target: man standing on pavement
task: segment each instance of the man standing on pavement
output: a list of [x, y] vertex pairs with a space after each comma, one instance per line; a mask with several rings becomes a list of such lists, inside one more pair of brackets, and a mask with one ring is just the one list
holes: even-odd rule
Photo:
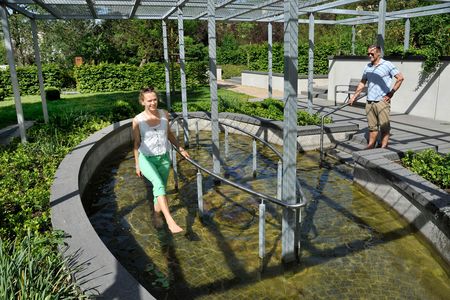
[[[372, 45], [368, 47], [368, 55], [371, 62], [365, 67], [362, 78], [355, 92], [348, 101], [351, 106], [365, 87], [366, 82], [368, 82], [367, 101], [365, 109], [367, 116], [369, 132], [369, 140], [367, 149], [371, 149], [375, 146], [379, 130], [381, 133], [381, 147], [386, 148], [388, 144], [390, 133], [390, 106], [391, 100], [394, 94], [400, 87], [404, 79], [403, 75], [399, 71], [392, 63], [381, 58], [381, 47], [376, 45]], [[397, 80], [391, 89], [393, 76]]]

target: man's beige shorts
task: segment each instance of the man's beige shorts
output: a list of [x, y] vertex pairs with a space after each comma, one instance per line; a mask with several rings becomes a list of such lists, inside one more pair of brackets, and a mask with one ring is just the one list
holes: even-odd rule
[[381, 101], [368, 103], [366, 104], [365, 109], [367, 117], [369, 131], [378, 131], [378, 127], [381, 132], [385, 133], [389, 133], [390, 129], [390, 104], [382, 100]]

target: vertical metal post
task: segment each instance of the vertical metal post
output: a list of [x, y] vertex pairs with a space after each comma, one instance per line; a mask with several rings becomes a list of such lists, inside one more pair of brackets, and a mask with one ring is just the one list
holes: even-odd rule
[[217, 76], [216, 53], [216, 34], [215, 11], [216, 5], [214, 0], [208, 0], [207, 6], [208, 10], [208, 27], [209, 71], [210, 88], [211, 102], [211, 120], [212, 142], [213, 164], [213, 171], [216, 173], [220, 173], [220, 156], [219, 133], [219, 126], [217, 84]]
[[386, 8], [386, 0], [380, 0], [379, 5], [379, 11], [378, 28], [377, 43], [381, 48], [381, 54], [383, 57], [385, 51], [384, 47], [385, 37], [385, 28]]
[[229, 154], [229, 142], [228, 133], [228, 129], [226, 126], [224, 130], [225, 131], [224, 136], [224, 145], [225, 143], [224, 148], [225, 148], [224, 152], [225, 158], [228, 158]]
[[169, 111], [171, 111], [171, 102], [170, 83], [170, 66], [169, 57], [168, 44], [167, 29], [167, 25], [166, 20], [162, 20], [163, 45], [164, 51], [165, 76], [166, 95], [167, 109]]
[[352, 55], [355, 55], [355, 49], [356, 33], [356, 26], [354, 25], [352, 25], [352, 41], [351, 48], [352, 46], [351, 50]]
[[259, 207], [259, 256], [262, 260], [265, 256], [265, 206], [264, 201], [262, 198]]
[[282, 174], [283, 170], [282, 161], [280, 160], [278, 161], [277, 172], [277, 199], [282, 199]]
[[[283, 176], [282, 189], [283, 201], [289, 204], [296, 203], [296, 169], [297, 147], [297, 121], [298, 73], [298, 0], [284, 0], [284, 95], [285, 109], [284, 107], [283, 146]], [[284, 209], [282, 220], [282, 258], [284, 262], [291, 262], [296, 260], [295, 243], [295, 213], [290, 209]]]
[[175, 190], [178, 191], [178, 179], [177, 162], [177, 152], [173, 147], [172, 152], [173, 150], [172, 158], [173, 170], [174, 176]]
[[198, 122], [199, 122], [197, 119], [196, 124], [196, 144], [198, 148], [199, 146], [199, 127]]
[[252, 148], [252, 153], [253, 165], [252, 163], [253, 169], [252, 167], [253, 172], [253, 176], [254, 178], [256, 177], [257, 163], [257, 148], [256, 139], [253, 139]]
[[408, 17], [405, 21], [405, 25], [404, 40], [404, 52], [408, 51], [409, 49], [410, 31], [410, 20]]
[[40, 53], [39, 42], [38, 44], [37, 27], [36, 22], [34, 19], [30, 19], [33, 39], [34, 48], [36, 64], [38, 73], [38, 77], [40, 90], [42, 105], [43, 112], [44, 118], [45, 123], [48, 123], [49, 119], [47, 107], [46, 96], [45, 94], [44, 83]]
[[200, 215], [201, 217], [204, 213], [203, 199], [202, 182], [202, 175], [200, 171], [200, 169], [198, 169], [197, 176], [197, 191], [198, 203], [198, 207]]
[[273, 57], [272, 51], [273, 41], [272, 35], [273, 36], [272, 24], [270, 21], [268, 24], [268, 97], [272, 99], [273, 87], [273, 75], [272, 71]]
[[189, 146], [189, 139], [188, 120], [187, 97], [186, 81], [185, 64], [184, 26], [183, 21], [183, 14], [182, 9], [178, 6], [178, 22], [179, 44], [179, 51], [180, 67], [181, 85], [182, 107], [183, 122], [184, 138], [184, 145], [187, 149]]
[[310, 12], [309, 17], [309, 45], [308, 66], [308, 103], [307, 108], [308, 106], [308, 112], [312, 114], [313, 112], [312, 106], [313, 100], [313, 91], [314, 69], [314, 30], [314, 14]]
[[179, 126], [178, 122], [179, 121], [175, 122], [176, 127], [175, 128], [177, 141], [179, 142]]
[[11, 80], [13, 91], [16, 111], [17, 119], [21, 140], [22, 144], [26, 142], [26, 135], [24, 122], [24, 118], [21, 101], [19, 86], [16, 69], [15, 67], [14, 56], [8, 20], [6, 6], [2, 3], [0, 6], [0, 15], [2, 26], [6, 51], [10, 72]]

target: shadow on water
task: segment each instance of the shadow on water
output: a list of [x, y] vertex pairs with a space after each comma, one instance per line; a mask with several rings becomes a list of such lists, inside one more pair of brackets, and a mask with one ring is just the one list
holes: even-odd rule
[[[247, 199], [238, 201], [221, 186], [216, 186], [211, 178], [204, 179], [204, 195], [211, 194], [220, 199], [211, 203], [205, 202], [206, 216], [201, 218], [201, 228], [196, 224], [198, 209], [195, 178], [196, 170], [180, 163], [180, 189], [177, 195], [179, 202], [170, 204], [172, 214], [186, 210], [186, 235], [171, 235], [160, 215], [154, 214], [151, 204], [146, 200], [148, 220], [141, 221], [151, 221], [156, 231], [157, 243], [168, 271], [166, 276], [133, 236], [130, 230], [125, 230], [119, 234], [128, 235], [123, 242], [127, 244], [128, 253], [115, 249], [110, 249], [133, 275], [158, 299], [192, 299], [198, 297], [229, 292], [280, 277], [285, 278], [346, 257], [350, 258], [355, 254], [401, 239], [418, 231], [409, 226], [388, 230], [382, 233], [373, 228], [365, 219], [352, 212], [348, 206], [353, 204], [351, 200], [341, 203], [331, 197], [339, 191], [331, 192], [337, 172], [327, 168], [310, 170], [307, 165], [298, 171], [302, 178], [301, 183], [308, 195], [310, 202], [305, 209], [301, 230], [301, 264], [285, 265], [273, 260], [277, 259], [281, 237], [281, 226], [278, 222], [282, 215], [274, 208], [268, 208], [269, 215], [267, 223], [269, 229], [279, 229], [269, 242], [265, 260], [262, 265], [264, 269], [263, 274], [259, 268], [248, 268], [248, 262], [241, 256], [227, 230], [231, 228], [246, 229], [255, 223], [258, 199]], [[212, 243], [223, 259], [222, 269], [229, 271], [229, 275], [213, 277], [212, 272], [207, 281], [192, 283], [192, 277], [197, 277], [181, 259], [181, 252], [196, 249], [194, 243]], [[343, 222], [360, 229], [361, 234], [342, 238], [339, 231], [333, 232], [337, 238], [323, 247], [316, 240], [322, 238], [321, 231], [323, 226], [336, 226], [340, 223], [328, 223], [320, 214], [328, 210], [326, 217], [335, 215]], [[271, 175], [276, 174], [276, 166], [271, 162], [270, 155], [260, 154], [261, 161], [270, 166], [262, 166], [261, 178], [271, 178], [270, 168], [275, 170]], [[251, 188], [251, 181], [241, 170], [237, 169], [229, 175], [236, 181], [242, 181]], [[142, 199], [133, 204], [125, 206], [118, 213], [121, 218], [143, 204]], [[195, 267], [203, 268], [198, 272], [207, 272], [211, 265], [203, 263], [203, 256]], [[147, 194], [145, 199], [153, 199], [149, 184], [146, 184]], [[148, 266], [143, 272], [135, 269], [136, 265]], [[246, 215], [242, 222], [238, 219], [240, 214]], [[257, 257], [257, 249], [251, 249], [252, 253]], [[229, 223], [222, 222], [224, 217], [229, 218]], [[342, 180], [346, 182], [346, 174], [341, 175]], [[248, 162], [248, 155], [244, 155], [244, 161]], [[348, 190], [352, 193], [351, 182]], [[177, 247], [188, 247], [183, 249]]]

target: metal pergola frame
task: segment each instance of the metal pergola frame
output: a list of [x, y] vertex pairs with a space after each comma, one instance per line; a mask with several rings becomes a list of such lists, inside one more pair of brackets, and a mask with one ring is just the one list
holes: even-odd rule
[[[217, 82], [216, 47], [216, 21], [235, 22], [268, 22], [268, 67], [269, 79], [268, 84], [269, 98], [272, 94], [272, 23], [284, 22], [284, 91], [283, 162], [282, 200], [291, 204], [296, 202], [297, 113], [298, 86], [298, 23], [309, 24], [308, 105], [308, 111], [312, 112], [313, 65], [314, 49], [314, 25], [319, 24], [352, 26], [352, 51], [354, 55], [355, 26], [361, 24], [378, 23], [377, 43], [384, 48], [385, 21], [405, 19], [405, 51], [409, 46], [409, 18], [450, 13], [450, 0], [430, 1], [430, 5], [397, 11], [386, 11], [386, 0], [379, 0], [378, 10], [366, 11], [355, 9], [348, 9], [348, 5], [367, 2], [367, 0], [147, 0], [0, 0], [0, 14], [11, 77], [19, 129], [22, 142], [26, 142], [23, 113], [8, 21], [8, 11], [13, 10], [30, 18], [45, 121], [48, 122], [48, 118], [37, 35], [36, 20], [61, 19], [138, 19], [161, 20], [162, 24], [166, 81], [166, 95], [170, 109], [170, 79], [167, 34], [167, 20], [178, 20], [179, 49], [180, 57], [183, 124], [187, 130], [187, 107], [186, 80], [184, 66], [185, 61], [183, 20], [203, 20], [208, 22], [209, 60], [209, 73], [211, 100], [211, 119], [213, 158], [213, 172], [220, 173], [220, 167]], [[299, 247], [299, 241], [295, 231], [298, 218], [292, 210], [285, 209], [283, 213], [282, 228], [282, 258], [286, 263], [296, 260]], [[324, 14], [350, 16], [333, 20], [320, 18]], [[189, 143], [186, 129], [184, 138], [185, 146]]]

